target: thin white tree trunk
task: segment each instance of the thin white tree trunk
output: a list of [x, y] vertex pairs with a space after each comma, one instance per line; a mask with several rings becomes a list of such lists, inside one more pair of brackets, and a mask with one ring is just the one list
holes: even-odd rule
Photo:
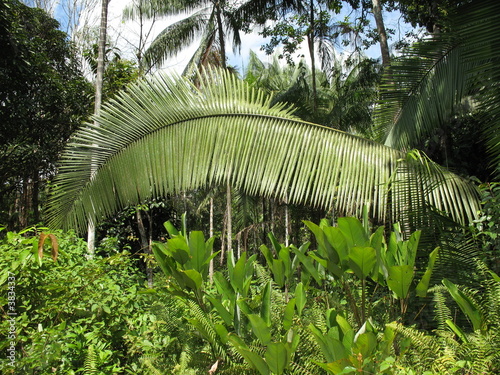
[[[212, 238], [214, 234], [213, 221], [213, 198], [214, 197], [210, 198], [210, 208], [209, 227], [209, 237]], [[214, 263], [213, 259], [211, 259], [209, 265], [209, 278], [211, 284], [213, 281], [214, 267]]]
[[[95, 86], [95, 100], [94, 115], [97, 116], [99, 115], [102, 102], [102, 92], [104, 72], [104, 64], [106, 40], [107, 28], [108, 6], [110, 0], [102, 0], [101, 16], [100, 31], [98, 51], [97, 72]], [[92, 219], [89, 219], [87, 240], [89, 257], [92, 258], [95, 252], [95, 224]], [[91, 174], [94, 175], [96, 167], [94, 163], [91, 164]]]
[[[227, 208], [227, 252], [233, 252], [232, 247], [232, 207], [231, 188], [229, 180], [228, 179], [227, 184], [226, 200]], [[233, 260], [234, 258], [234, 254], [232, 254], [233, 256]]]

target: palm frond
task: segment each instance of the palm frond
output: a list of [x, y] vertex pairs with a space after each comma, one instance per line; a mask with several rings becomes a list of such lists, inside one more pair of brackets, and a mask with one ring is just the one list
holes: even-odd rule
[[400, 59], [396, 59], [385, 74], [381, 87], [381, 96], [380, 105], [376, 112], [377, 130], [383, 134], [385, 144], [399, 149], [406, 150], [416, 147], [422, 139], [430, 134], [432, 130], [439, 127], [455, 113], [457, 107], [465, 95], [467, 83], [466, 67], [463, 63], [461, 45], [445, 36], [438, 36], [431, 40], [427, 40], [414, 46]]
[[463, 101], [472, 97], [477, 104], [477, 109], [481, 114], [482, 132], [494, 164], [500, 164], [500, 93], [498, 83], [500, 79], [500, 50], [500, 3], [495, 0], [475, 0], [459, 8], [452, 18], [452, 33], [445, 33], [423, 41], [410, 49], [405, 56], [395, 60], [394, 64], [387, 70], [382, 87], [381, 99], [376, 118], [381, 139], [388, 145], [401, 149], [410, 149], [449, 119], [455, 114]]
[[166, 58], [174, 56], [191, 43], [205, 30], [207, 21], [209, 18], [208, 8], [203, 8], [189, 16], [165, 28], [154, 40], [144, 54], [144, 61], [147, 67], [159, 66], [164, 62]]
[[[292, 203], [304, 203], [329, 209], [333, 207], [338, 214], [359, 215], [365, 205], [369, 206], [372, 217], [381, 222], [394, 219], [403, 212], [408, 199], [416, 199], [410, 191], [407, 196], [395, 187], [404, 185], [412, 174], [429, 177], [411, 177], [421, 181], [428, 203], [464, 222], [472, 219], [479, 208], [475, 188], [455, 175], [430, 163], [409, 159], [401, 152], [356, 136], [299, 120], [283, 105], [270, 105], [271, 98], [264, 97], [263, 93], [252, 89], [228, 72], [213, 71], [203, 77], [200, 90], [185, 79], [160, 74], [143, 80], [105, 105], [95, 123], [87, 123], [73, 137], [62, 157], [54, 188], [51, 193], [47, 218], [53, 227], [63, 226], [84, 229], [88, 219], [98, 222], [125, 206], [138, 203], [151, 196], [161, 196], [214, 183], [227, 182], [251, 195], [274, 196]], [[395, 216], [387, 209], [396, 203], [400, 208]]]

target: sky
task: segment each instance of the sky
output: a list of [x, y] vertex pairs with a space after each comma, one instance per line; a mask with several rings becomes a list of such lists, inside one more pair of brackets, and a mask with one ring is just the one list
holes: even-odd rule
[[[139, 27], [137, 22], [133, 21], [123, 21], [122, 16], [123, 9], [128, 5], [132, 3], [132, 0], [110, 0], [108, 12], [108, 34], [109, 40], [116, 44], [122, 56], [126, 58], [134, 59], [134, 51], [139, 39]], [[248, 62], [250, 50], [254, 51], [263, 62], [272, 62], [272, 57], [265, 54], [260, 48], [266, 42], [261, 36], [254, 32], [253, 34], [241, 34], [242, 42], [241, 54], [232, 54], [232, 48], [227, 47], [229, 64], [234, 66], [242, 71]], [[172, 70], [178, 72], [182, 71], [196, 49], [196, 45], [193, 45], [180, 54], [175, 58], [167, 60], [162, 69], [168, 71]], [[100, 21], [101, 0], [86, 0], [94, 3], [90, 7], [88, 14], [82, 15], [80, 24], [87, 23], [97, 28]], [[408, 25], [404, 25], [400, 19], [400, 15], [396, 12], [388, 13], [384, 13], [384, 20], [387, 28], [392, 28], [396, 30], [396, 34], [403, 34], [411, 27]], [[151, 35], [147, 42], [149, 43], [166, 27], [181, 18], [183, 16], [179, 16], [175, 18], [161, 19], [156, 21], [153, 26]], [[62, 23], [62, 30], [67, 23], [65, 12], [62, 11], [61, 4], [53, 15]], [[366, 51], [367, 56], [374, 58], [380, 58], [380, 49], [378, 43]], [[301, 53], [307, 56], [305, 45]], [[337, 18], [341, 19], [346, 15], [340, 14]]]

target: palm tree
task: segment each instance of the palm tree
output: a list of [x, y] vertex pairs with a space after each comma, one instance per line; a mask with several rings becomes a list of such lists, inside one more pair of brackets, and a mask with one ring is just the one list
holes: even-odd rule
[[[446, 146], [446, 138], [451, 136], [447, 126], [459, 116], [463, 115], [465, 107], [468, 115], [473, 115], [477, 121], [474, 131], [481, 134], [489, 152], [491, 170], [499, 172], [500, 160], [500, 95], [498, 87], [500, 80], [500, 52], [497, 47], [500, 42], [500, 3], [494, 0], [482, 1], [476, 0], [459, 8], [456, 14], [451, 17], [450, 31], [438, 33], [414, 46], [403, 56], [393, 62], [386, 72], [384, 81], [382, 85], [381, 100], [376, 117], [380, 140], [389, 146], [404, 150], [417, 147], [433, 136], [439, 137], [439, 142]], [[474, 173], [478, 173], [476, 164]], [[479, 152], [477, 148], [471, 152]]]
[[243, 78], [254, 87], [261, 89], [273, 96], [272, 104], [281, 102], [292, 104], [296, 109], [295, 114], [303, 120], [316, 123], [355, 134], [370, 135], [372, 124], [372, 111], [373, 103], [377, 97], [377, 87], [379, 80], [379, 74], [376, 63], [370, 59], [361, 59], [353, 63], [349, 70], [342, 69], [340, 61], [336, 61], [332, 66], [330, 77], [321, 72], [316, 73], [317, 88], [317, 106], [316, 111], [313, 110], [312, 77], [311, 70], [303, 61], [293, 66], [282, 66], [276, 56], [271, 64], [267, 64], [261, 61], [255, 53], [251, 52], [248, 65]]
[[[238, 49], [241, 45], [240, 32], [240, 23], [233, 12], [237, 5], [226, 0], [219, 1], [213, 0], [191, 0], [189, 1], [153, 1], [142, 5], [141, 17], [153, 17], [170, 16], [187, 13], [189, 15], [165, 28], [154, 40], [144, 54], [143, 63], [148, 71], [153, 67], [159, 67], [168, 58], [176, 55], [199, 38], [201, 37], [199, 46], [185, 69], [184, 75], [191, 75], [196, 67], [207, 65], [207, 61], [215, 56], [218, 63], [221, 67], [226, 67], [226, 43], [228, 37], [232, 37], [232, 44], [234, 49]], [[131, 19], [138, 15], [133, 8], [127, 8], [124, 12], [125, 17]]]
[[[270, 99], [227, 72], [213, 70], [200, 78], [202, 84], [199, 89], [184, 78], [155, 75], [133, 85], [129, 90], [107, 104], [96, 119], [97, 126], [89, 122], [74, 135], [61, 160], [60, 169], [50, 196], [47, 218], [52, 227], [68, 227], [85, 229], [89, 220], [97, 222], [124, 206], [138, 203], [147, 198], [204, 186], [213, 183], [223, 184], [227, 182], [251, 195], [274, 197], [293, 203], [305, 203], [319, 207], [334, 208], [338, 215], [360, 215], [364, 206], [369, 206], [370, 215], [380, 222], [404, 220], [410, 207], [423, 204], [422, 197], [430, 204], [464, 222], [473, 221], [479, 205], [475, 188], [460, 178], [412, 153], [407, 154], [362, 138], [300, 120], [283, 105], [270, 106]], [[91, 173], [95, 163], [96, 173]]]

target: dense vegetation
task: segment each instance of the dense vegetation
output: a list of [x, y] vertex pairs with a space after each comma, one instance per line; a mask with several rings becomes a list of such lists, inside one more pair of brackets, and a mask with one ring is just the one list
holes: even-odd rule
[[[44, 10], [9, 0], [0, 2], [0, 142], [0, 242], [1, 372], [7, 374], [412, 374], [500, 374], [500, 211], [499, 72], [500, 4], [494, 0], [451, 2], [447, 0], [355, 1], [209, 1], [132, 3], [124, 12], [124, 19], [143, 25], [143, 19], [182, 14], [186, 16], [164, 29], [150, 45], [140, 39], [135, 60], [128, 60], [108, 41], [70, 39]], [[272, 54], [280, 46], [273, 63], [265, 63], [254, 52], [242, 73], [229, 65], [225, 44], [241, 49], [240, 35], [254, 28], [269, 39], [263, 49]], [[391, 54], [386, 40], [395, 32], [384, 27], [381, 9], [397, 10], [408, 23], [426, 28], [426, 35], [415, 40], [416, 29], [396, 42]], [[199, 46], [181, 76], [154, 72], [198, 37]], [[366, 58], [362, 49], [380, 43], [382, 61]], [[337, 49], [351, 47], [350, 54], [338, 59]], [[300, 45], [308, 50], [298, 61]], [[94, 99], [91, 79], [97, 88]]]

